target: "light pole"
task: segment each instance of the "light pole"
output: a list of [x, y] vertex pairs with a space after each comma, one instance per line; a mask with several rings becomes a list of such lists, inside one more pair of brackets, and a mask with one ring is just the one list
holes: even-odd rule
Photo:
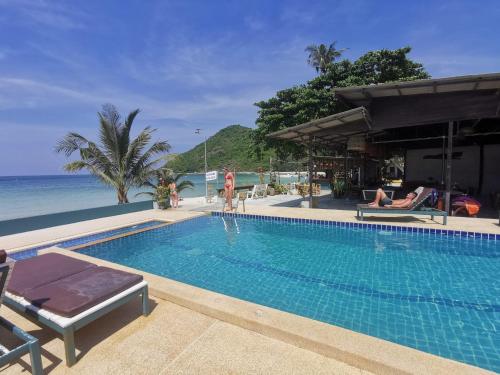
[[[205, 135], [204, 138], [204, 158], [205, 174], [205, 178], [204, 176], [205, 182], [205, 199], [207, 202], [208, 198], [208, 188], [207, 173], [208, 169], [207, 164], [207, 139]], [[201, 135], [201, 130], [203, 130], [199, 128], [195, 130], [195, 134], [197, 134]]]

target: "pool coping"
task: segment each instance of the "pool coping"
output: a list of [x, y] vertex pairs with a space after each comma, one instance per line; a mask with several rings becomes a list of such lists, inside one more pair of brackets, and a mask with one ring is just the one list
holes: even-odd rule
[[201, 313], [214, 318], [323, 355], [371, 372], [387, 374], [408, 374], [412, 373], [429, 374], [453, 373], [458, 374], [495, 374], [488, 370], [442, 357], [378, 338], [329, 324], [204, 289], [146, 272], [57, 247], [40, 250], [40, 253], [56, 252], [93, 263], [142, 275], [149, 284], [151, 295]]
[[342, 221], [318, 219], [302, 218], [261, 214], [252, 214], [231, 212], [209, 211], [210, 216], [245, 218], [267, 221], [279, 221], [292, 223], [307, 224], [324, 225], [336, 227], [381, 230], [400, 232], [416, 233], [433, 235], [465, 237], [500, 241], [500, 234], [495, 233], [471, 231], [462, 231], [450, 229], [426, 228], [408, 225], [396, 225], [372, 223], [367, 223], [360, 221]]
[[[176, 223], [176, 221], [161, 219], [156, 219], [152, 218], [135, 222], [128, 224], [115, 226], [77, 234], [66, 237], [62, 237], [57, 239], [34, 243], [27, 245], [7, 250], [8, 252], [13, 254], [26, 251], [40, 251], [50, 247], [56, 246], [58, 243], [69, 241], [113, 231], [129, 227], [132, 227], [150, 222], [159, 221], [163, 222], [163, 223], [142, 228], [129, 232], [119, 234], [103, 239], [104, 240], [111, 238], [115, 239], [123, 235], [134, 234], [147, 230], [159, 228], [163, 226]], [[84, 246], [89, 246], [95, 242], [99, 242], [100, 240], [88, 243]]]

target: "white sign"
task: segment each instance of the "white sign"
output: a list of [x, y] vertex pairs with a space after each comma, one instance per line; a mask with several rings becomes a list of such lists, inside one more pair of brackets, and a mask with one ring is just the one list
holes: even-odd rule
[[206, 173], [206, 181], [210, 181], [217, 180], [217, 178], [218, 172], [216, 171], [210, 171]]

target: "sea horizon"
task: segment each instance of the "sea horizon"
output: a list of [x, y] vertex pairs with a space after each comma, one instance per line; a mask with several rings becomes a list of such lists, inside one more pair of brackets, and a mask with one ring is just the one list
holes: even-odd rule
[[[91, 174], [51, 174], [49, 175], [34, 175], [0, 176], [0, 221], [19, 218], [112, 205], [118, 204], [115, 190], [111, 187], [104, 184]], [[194, 188], [183, 190], [179, 195], [184, 198], [199, 197], [205, 196], [205, 184], [204, 173], [190, 173], [182, 178], [193, 182]], [[237, 185], [250, 185], [259, 183], [259, 174], [254, 172], [238, 172], [236, 176]], [[147, 188], [131, 188], [128, 195], [130, 202], [150, 200], [151, 196], [143, 195], [136, 196], [137, 193], [149, 191]], [[222, 188], [223, 184], [223, 174], [219, 173], [217, 181], [211, 183], [213, 189]], [[282, 178], [282, 182], [289, 182], [294, 178]]]

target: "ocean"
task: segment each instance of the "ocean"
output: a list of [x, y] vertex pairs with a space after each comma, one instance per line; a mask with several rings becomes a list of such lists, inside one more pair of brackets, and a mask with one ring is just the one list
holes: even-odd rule
[[[0, 220], [4, 220], [53, 213], [117, 204], [117, 200], [115, 190], [103, 184], [92, 175], [50, 175], [46, 176], [0, 176]], [[194, 188], [183, 190], [180, 197], [197, 197], [205, 195], [205, 189], [204, 174], [189, 174], [184, 177], [194, 183]], [[254, 173], [237, 173], [237, 186], [254, 184], [259, 182], [259, 176]], [[128, 195], [130, 202], [151, 199], [146, 195], [135, 197], [136, 193], [148, 190], [144, 189], [132, 189]], [[220, 173], [218, 181], [213, 183], [214, 188], [223, 188], [223, 178]], [[281, 178], [281, 183], [288, 182], [291, 178]], [[266, 183], [270, 178], [266, 176]]]

